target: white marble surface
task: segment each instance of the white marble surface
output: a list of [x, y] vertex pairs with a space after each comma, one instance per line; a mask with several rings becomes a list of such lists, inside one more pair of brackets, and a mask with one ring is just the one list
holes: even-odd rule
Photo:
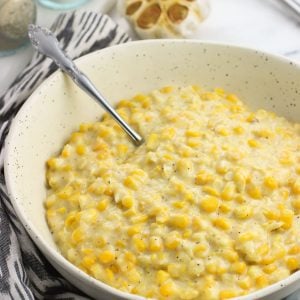
[[[280, 2], [283, 0], [211, 0], [212, 6], [211, 16], [203, 23], [195, 38], [205, 40], [211, 40], [230, 43], [258, 48], [266, 51], [288, 56], [291, 59], [300, 61], [300, 16], [296, 16], [285, 6]], [[29, 45], [14, 55], [8, 57], [0, 58], [0, 95], [2, 94], [17, 75], [24, 67], [30, 59], [33, 51]], [[55, 17], [60, 12], [51, 10], [38, 6], [38, 12], [37, 23], [42, 25], [49, 26]], [[115, 0], [92, 0], [82, 8], [88, 8], [105, 12], [114, 4]], [[109, 13], [124, 29], [129, 30], [131, 37], [136, 38], [134, 34], [130, 31], [129, 27], [125, 20], [118, 15], [117, 11], [114, 7]]]

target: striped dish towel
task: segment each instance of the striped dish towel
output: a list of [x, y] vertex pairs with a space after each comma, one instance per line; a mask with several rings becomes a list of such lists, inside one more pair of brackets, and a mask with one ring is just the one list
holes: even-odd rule
[[[26, 100], [37, 86], [46, 78], [58, 68], [51, 60], [36, 52], [29, 64], [0, 99], [0, 216], [0, 300], [10, 299], [17, 300], [51, 299], [69, 300], [90, 299], [67, 281], [53, 268], [35, 246], [16, 216], [6, 191], [3, 167], [3, 149], [6, 136], [13, 118]], [[82, 12], [72, 12], [60, 14], [53, 24], [51, 29], [57, 37], [61, 46], [72, 59], [76, 58], [93, 51], [117, 44], [129, 41], [128, 35], [124, 32], [107, 16], [92, 12], [86, 11]]]

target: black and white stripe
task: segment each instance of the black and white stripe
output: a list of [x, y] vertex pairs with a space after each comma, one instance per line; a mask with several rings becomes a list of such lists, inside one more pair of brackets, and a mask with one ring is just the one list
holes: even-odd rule
[[[77, 300], [90, 299], [66, 280], [53, 268], [36, 247], [33, 243], [15, 214], [14, 210], [7, 195], [3, 169], [3, 150], [6, 136], [12, 120], [20, 108], [36, 87], [46, 78], [57, 69], [56, 65], [49, 59], [35, 52], [31, 61], [0, 99], [0, 299], [28, 300], [41, 299]], [[72, 59], [76, 58], [93, 51], [117, 44], [129, 41], [129, 37], [107, 16], [92, 12], [75, 12], [60, 14], [51, 28], [57, 37], [61, 46]]]

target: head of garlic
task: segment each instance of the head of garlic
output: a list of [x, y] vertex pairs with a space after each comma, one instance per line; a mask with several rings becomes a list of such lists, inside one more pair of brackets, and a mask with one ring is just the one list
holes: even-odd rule
[[120, 0], [119, 5], [122, 13], [132, 25], [135, 31], [140, 38], [187, 38], [192, 37], [199, 28], [200, 25], [210, 12], [209, 0]]

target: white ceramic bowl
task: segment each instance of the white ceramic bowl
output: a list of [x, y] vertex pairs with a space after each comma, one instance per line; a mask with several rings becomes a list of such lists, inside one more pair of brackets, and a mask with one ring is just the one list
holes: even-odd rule
[[[252, 108], [264, 108], [286, 117], [292, 121], [300, 120], [300, 67], [283, 58], [253, 50], [239, 47], [194, 41], [155, 40], [129, 43], [92, 53], [77, 60], [78, 65], [92, 80], [113, 105], [120, 99], [130, 97], [139, 92], [147, 92], [165, 85], [178, 85], [199, 84], [206, 87], [222, 87], [237, 94]], [[5, 177], [9, 193], [16, 211], [31, 237], [57, 270], [79, 288], [96, 299], [142, 299], [142, 297], [121, 292], [88, 276], [62, 257], [55, 245], [45, 219], [43, 203], [46, 194], [45, 181], [45, 161], [59, 150], [69, 135], [81, 122], [98, 120], [103, 111], [94, 101], [90, 99], [73, 84], [71, 80], [60, 72], [56, 72], [35, 91], [22, 108], [13, 122], [6, 144], [5, 167]], [[300, 287], [300, 272], [296, 272], [286, 279], [240, 299], [280, 299]]]

